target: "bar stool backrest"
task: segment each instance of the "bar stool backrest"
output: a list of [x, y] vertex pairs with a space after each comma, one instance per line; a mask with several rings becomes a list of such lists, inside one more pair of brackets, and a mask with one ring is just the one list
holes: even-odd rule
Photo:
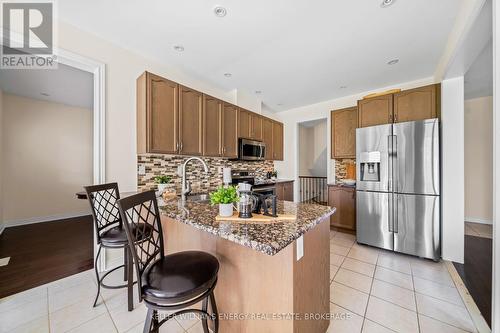
[[164, 257], [164, 246], [161, 222], [155, 191], [152, 190], [127, 197], [119, 200], [118, 205], [120, 210], [120, 214], [123, 220], [130, 248], [132, 249], [138, 280], [139, 295], [141, 294], [142, 280], [142, 276], [148, 265], [157, 259]]
[[87, 194], [87, 197], [91, 207], [93, 219], [95, 224], [96, 235], [98, 245], [101, 241], [101, 235], [108, 229], [122, 225], [122, 221], [120, 215], [118, 205], [118, 201], [120, 197], [119, 191], [117, 183], [109, 183], [105, 184], [89, 186], [84, 187]]

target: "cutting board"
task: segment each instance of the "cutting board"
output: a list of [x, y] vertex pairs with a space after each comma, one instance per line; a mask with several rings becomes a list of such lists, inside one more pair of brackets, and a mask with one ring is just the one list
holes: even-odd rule
[[259, 214], [252, 214], [252, 218], [242, 218], [238, 217], [238, 211], [234, 211], [232, 216], [224, 217], [217, 215], [216, 218], [217, 221], [226, 221], [246, 223], [271, 223], [279, 221], [288, 220], [296, 220], [296, 215], [286, 214], [280, 214], [276, 217], [272, 217]]

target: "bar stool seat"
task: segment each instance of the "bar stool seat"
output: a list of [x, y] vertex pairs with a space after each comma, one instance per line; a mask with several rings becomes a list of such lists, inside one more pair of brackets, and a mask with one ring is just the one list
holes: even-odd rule
[[216, 280], [219, 267], [219, 262], [214, 256], [208, 253], [199, 251], [185, 251], [164, 256], [146, 268], [142, 277], [142, 292], [146, 301], [157, 304], [172, 304], [186, 301], [196, 297], [207, 291], [213, 285]]
[[[128, 241], [125, 229], [122, 223], [118, 223], [120, 224], [107, 230], [101, 234], [101, 241], [103, 246], [111, 248], [115, 247], [120, 248], [128, 245]], [[142, 224], [135, 225], [131, 226], [132, 232], [136, 237], [136, 241], [142, 241], [151, 236], [152, 232], [152, 228], [148, 225], [142, 223]]]

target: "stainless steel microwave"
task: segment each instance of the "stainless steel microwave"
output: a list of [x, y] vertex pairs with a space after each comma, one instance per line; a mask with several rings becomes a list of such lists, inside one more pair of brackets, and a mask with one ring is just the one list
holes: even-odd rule
[[239, 148], [238, 159], [242, 160], [253, 161], [259, 161], [265, 159], [266, 150], [266, 146], [264, 142], [257, 141], [245, 139], [239, 139]]

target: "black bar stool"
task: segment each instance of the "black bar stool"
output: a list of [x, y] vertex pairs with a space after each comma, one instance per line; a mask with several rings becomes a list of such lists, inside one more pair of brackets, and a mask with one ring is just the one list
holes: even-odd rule
[[[162, 324], [178, 315], [189, 313], [197, 313], [201, 315], [203, 328], [205, 333], [209, 333], [207, 318], [213, 319], [214, 325], [214, 332], [218, 333], [219, 319], [214, 294], [219, 266], [218, 259], [209, 253], [198, 251], [186, 251], [165, 255], [162, 228], [155, 191], [148, 191], [119, 200], [120, 214], [123, 220], [130, 247], [133, 253], [137, 277], [140, 299], [144, 301], [148, 311], [143, 332], [157, 332]], [[165, 316], [160, 322], [157, 311], [170, 311], [180, 310]], [[187, 307], [195, 304], [202, 301], [202, 310]], [[208, 303], [209, 301], [213, 314], [208, 313]]]
[[[95, 308], [99, 296], [101, 287], [111, 289], [128, 288], [128, 311], [133, 311], [133, 279], [133, 259], [129, 249], [129, 245], [117, 203], [120, 197], [117, 183], [110, 183], [106, 184], [89, 186], [84, 187], [89, 202], [92, 209], [92, 214], [95, 225], [97, 243], [99, 246], [95, 262], [95, 271], [98, 289], [97, 293], [93, 306]], [[124, 264], [114, 268], [100, 277], [97, 266], [99, 256], [102, 248], [119, 249], [124, 248]], [[103, 282], [106, 277], [111, 273], [123, 267], [124, 269], [124, 281], [128, 282], [122, 285], [112, 286], [108, 285]]]

